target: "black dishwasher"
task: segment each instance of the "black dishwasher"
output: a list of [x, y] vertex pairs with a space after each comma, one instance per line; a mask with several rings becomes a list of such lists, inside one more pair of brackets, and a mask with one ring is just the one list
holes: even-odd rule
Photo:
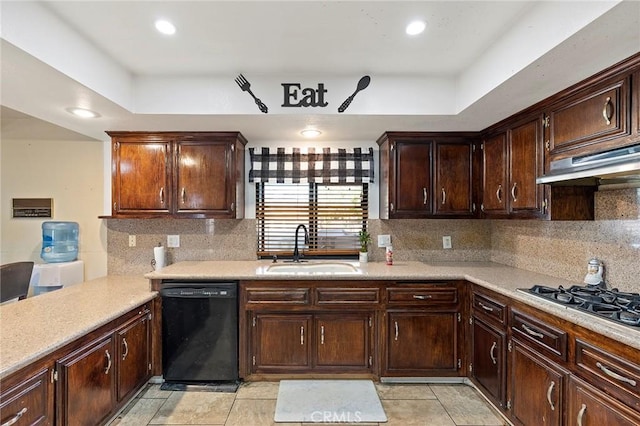
[[162, 303], [162, 333], [163, 375], [166, 383], [199, 383], [233, 381], [238, 381], [238, 311], [237, 282], [214, 282], [165, 280], [161, 289]]

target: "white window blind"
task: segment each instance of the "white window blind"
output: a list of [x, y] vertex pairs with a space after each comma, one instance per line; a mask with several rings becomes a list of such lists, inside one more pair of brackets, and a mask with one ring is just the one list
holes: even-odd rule
[[290, 256], [294, 249], [295, 231], [298, 225], [303, 224], [307, 227], [309, 234], [309, 244], [304, 244], [304, 232], [300, 229], [298, 246], [301, 253], [308, 257], [325, 256], [344, 256], [357, 255], [359, 248], [358, 233], [366, 227], [368, 216], [368, 184], [293, 184], [259, 183], [256, 186], [256, 212], [258, 247], [258, 256]]

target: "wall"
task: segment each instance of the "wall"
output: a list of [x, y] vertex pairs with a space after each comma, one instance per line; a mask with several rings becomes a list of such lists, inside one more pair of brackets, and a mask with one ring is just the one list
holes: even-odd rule
[[[86, 280], [102, 276], [107, 273], [107, 262], [106, 225], [98, 217], [103, 211], [104, 188], [103, 165], [103, 143], [94, 141], [39, 140], [7, 140], [3, 138], [0, 147], [0, 205], [1, 209], [0, 230], [0, 263], [28, 260], [43, 263], [40, 257], [42, 236], [41, 225], [44, 220], [76, 221], [80, 224], [79, 259], [84, 261]], [[32, 218], [12, 218], [12, 198], [54, 198], [52, 219]]]

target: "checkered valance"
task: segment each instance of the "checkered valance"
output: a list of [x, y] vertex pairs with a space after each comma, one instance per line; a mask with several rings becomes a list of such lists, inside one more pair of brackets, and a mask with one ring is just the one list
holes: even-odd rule
[[278, 148], [272, 153], [269, 148], [249, 148], [250, 157], [252, 166], [249, 175], [249, 182], [304, 183], [351, 183], [374, 182], [374, 165], [373, 148], [353, 148], [349, 149], [329, 148]]

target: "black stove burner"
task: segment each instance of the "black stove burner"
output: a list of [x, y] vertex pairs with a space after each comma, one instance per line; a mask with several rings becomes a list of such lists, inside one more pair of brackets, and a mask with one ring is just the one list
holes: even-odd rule
[[636, 327], [640, 327], [640, 294], [634, 293], [621, 292], [616, 289], [607, 290], [596, 286], [573, 286], [566, 288], [560, 286], [556, 288], [537, 285], [529, 289], [521, 289], [524, 291], [566, 306], [593, 314], [619, 323]]

